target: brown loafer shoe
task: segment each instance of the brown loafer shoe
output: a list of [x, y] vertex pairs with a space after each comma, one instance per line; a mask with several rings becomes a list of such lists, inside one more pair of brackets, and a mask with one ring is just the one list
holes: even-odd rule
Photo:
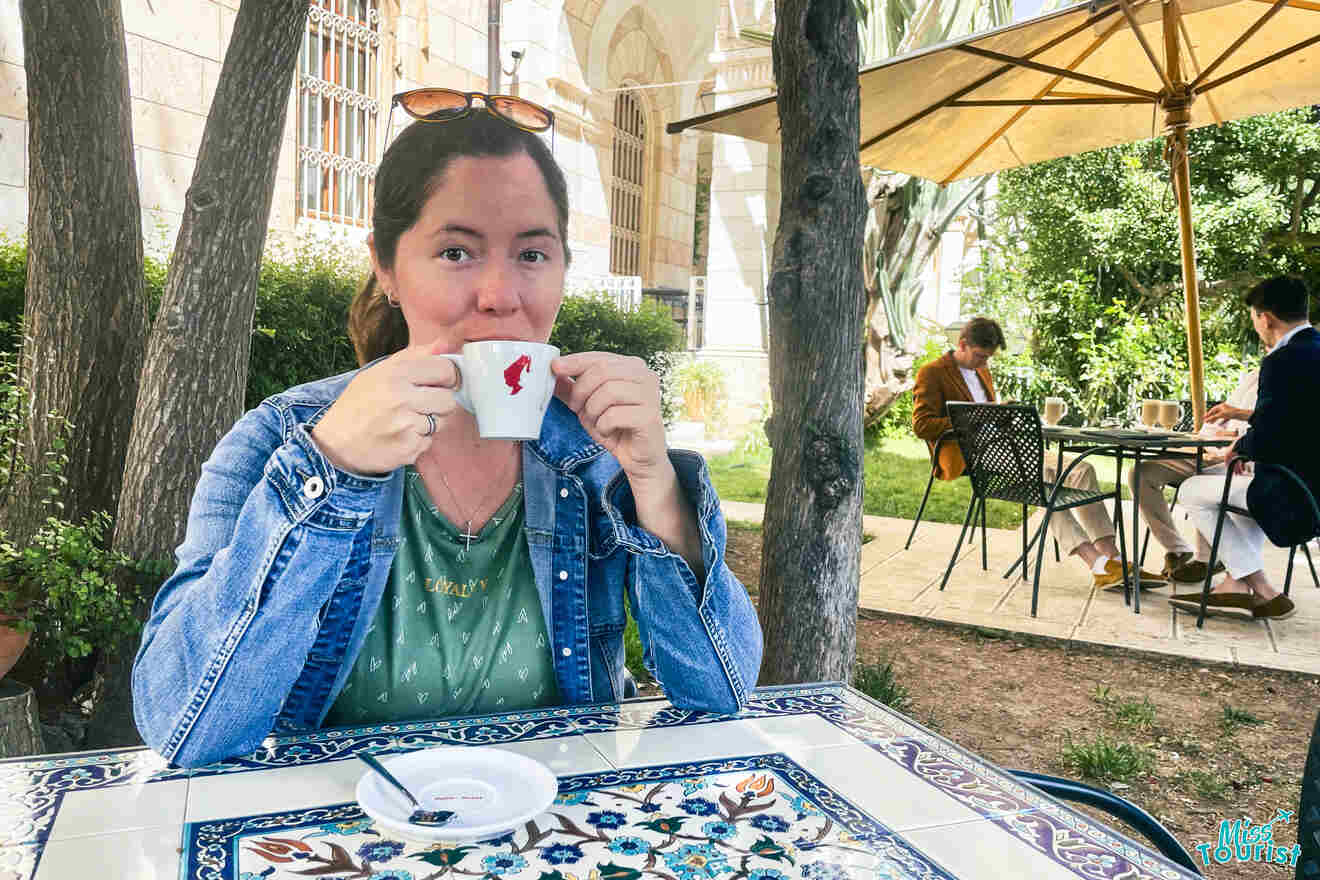
[[[1253, 598], [1249, 593], [1232, 592], [1226, 593], [1212, 591], [1207, 598], [1206, 608], [1207, 614], [1220, 614], [1247, 619], [1254, 617]], [[1169, 602], [1178, 609], [1192, 613], [1199, 613], [1201, 593], [1199, 592], [1176, 594], [1169, 598]]]
[[1189, 551], [1177, 553], [1165, 553], [1162, 574], [1165, 579], [1171, 579], [1173, 572], [1190, 562], [1194, 561], [1194, 554]]
[[1281, 594], [1270, 600], [1255, 605], [1252, 609], [1253, 617], [1257, 619], [1282, 620], [1291, 617], [1296, 611], [1294, 603], [1287, 597]]
[[[1193, 560], [1175, 569], [1171, 574], [1172, 580], [1181, 583], [1203, 583], [1207, 574], [1207, 563], [1203, 561]], [[1225, 569], [1223, 562], [1217, 559], [1213, 574], [1222, 573]]]

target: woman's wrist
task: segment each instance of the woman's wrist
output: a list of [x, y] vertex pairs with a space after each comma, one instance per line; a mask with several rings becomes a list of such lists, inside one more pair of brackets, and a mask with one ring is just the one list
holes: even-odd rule
[[644, 478], [629, 477], [638, 525], [665, 543], [668, 548], [682, 556], [700, 580], [705, 580], [700, 534], [695, 507], [685, 492], [672, 465], [666, 456], [665, 463], [666, 473]]

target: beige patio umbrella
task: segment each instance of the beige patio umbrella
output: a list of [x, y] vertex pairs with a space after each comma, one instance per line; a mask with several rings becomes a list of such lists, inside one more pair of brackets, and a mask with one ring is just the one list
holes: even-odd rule
[[[1197, 425], [1204, 416], [1203, 368], [1188, 176], [1187, 129], [1320, 102], [1320, 51], [1305, 51], [1320, 41], [1320, 3], [1309, 0], [1106, 0], [1072, 7], [1000, 29], [886, 60], [860, 71], [860, 152], [863, 165], [920, 176], [941, 183], [1165, 134], [1179, 216], [1191, 390]], [[775, 95], [667, 125], [670, 134], [692, 127], [767, 142], [779, 140]]]

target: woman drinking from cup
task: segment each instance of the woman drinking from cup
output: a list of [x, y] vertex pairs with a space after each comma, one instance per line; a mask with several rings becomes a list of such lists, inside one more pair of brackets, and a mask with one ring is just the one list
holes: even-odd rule
[[[189, 767], [252, 751], [270, 733], [622, 699], [629, 682], [624, 667], [625, 592], [640, 627], [648, 665], [676, 705], [725, 712], [739, 710], [755, 685], [761, 656], [761, 631], [747, 593], [724, 563], [725, 526], [701, 456], [666, 449], [658, 379], [641, 360], [593, 351], [545, 360], [567, 268], [567, 191], [563, 174], [535, 131], [550, 127], [551, 113], [528, 102], [431, 89], [395, 96], [416, 121], [388, 148], [377, 175], [370, 247], [374, 275], [352, 306], [349, 330], [364, 368], [277, 394], [243, 417], [213, 451], [196, 489], [176, 570], [157, 595], [133, 669], [135, 717], [146, 742], [172, 762]], [[503, 384], [520, 389], [508, 399], [478, 391], [482, 351], [512, 352]], [[552, 389], [554, 398], [513, 414], [511, 408]], [[489, 412], [513, 428], [479, 431]]]

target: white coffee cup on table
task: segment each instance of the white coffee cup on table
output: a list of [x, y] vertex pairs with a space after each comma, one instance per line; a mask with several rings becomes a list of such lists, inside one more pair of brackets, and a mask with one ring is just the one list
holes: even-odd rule
[[543, 418], [557, 383], [550, 369], [550, 362], [561, 354], [558, 348], [552, 345], [516, 340], [485, 340], [464, 344], [461, 354], [445, 354], [439, 355], [452, 361], [460, 372], [461, 382], [454, 395], [460, 406], [475, 416], [481, 437], [488, 439], [510, 439], [533, 440], [539, 437]]
[[1046, 397], [1044, 401], [1043, 412], [1043, 419], [1049, 426], [1057, 425], [1062, 418], [1067, 415], [1068, 409], [1067, 405], [1063, 398], [1059, 397]]

